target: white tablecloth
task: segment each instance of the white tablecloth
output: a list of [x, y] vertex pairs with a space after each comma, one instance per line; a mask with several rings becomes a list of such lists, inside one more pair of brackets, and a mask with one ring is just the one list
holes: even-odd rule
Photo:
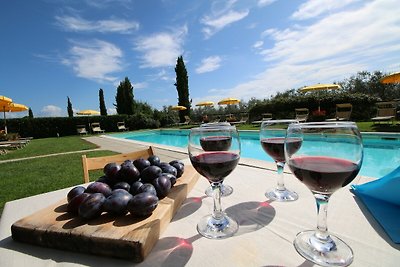
[[[12, 241], [10, 227], [16, 221], [63, 198], [70, 189], [65, 189], [10, 202], [5, 205], [0, 224], [0, 266], [109, 266], [247, 266], [314, 266], [311, 262], [304, 260], [295, 250], [292, 244], [296, 234], [300, 231], [314, 228], [316, 224], [316, 208], [314, 198], [308, 189], [290, 174], [285, 174], [285, 182], [288, 187], [298, 192], [300, 197], [297, 202], [283, 203], [268, 201], [264, 195], [266, 189], [276, 184], [276, 174], [272, 171], [244, 166], [239, 166], [224, 182], [234, 187], [234, 193], [230, 196], [222, 199], [222, 204], [227, 213], [238, 220], [240, 228], [235, 236], [222, 240], [210, 240], [200, 236], [195, 229], [199, 219], [210, 212], [212, 208], [212, 199], [204, 196], [204, 191], [208, 184], [205, 178], [201, 177], [183, 205], [144, 262], [137, 264], [124, 260], [110, 258], [45, 248]], [[355, 256], [352, 266], [400, 266], [400, 246], [391, 242], [379, 225], [360, 202], [350, 192], [349, 187], [345, 187], [335, 193], [331, 199], [328, 211], [328, 224], [329, 230], [339, 236], [352, 247]], [[354, 183], [359, 184], [368, 181], [366, 177], [357, 177]]]

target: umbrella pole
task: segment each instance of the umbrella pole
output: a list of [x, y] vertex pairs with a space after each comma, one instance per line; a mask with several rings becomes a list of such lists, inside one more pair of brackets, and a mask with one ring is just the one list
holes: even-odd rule
[[8, 134], [6, 122], [5, 107], [3, 107], [4, 122], [4, 129], [6, 136]]

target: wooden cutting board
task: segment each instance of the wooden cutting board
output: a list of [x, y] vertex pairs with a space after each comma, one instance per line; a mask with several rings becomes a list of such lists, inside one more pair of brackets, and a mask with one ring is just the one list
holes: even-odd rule
[[167, 197], [159, 201], [157, 208], [153, 211], [152, 215], [144, 219], [139, 219], [130, 215], [120, 216], [114, 216], [104, 213], [98, 218], [88, 221], [81, 219], [66, 212], [67, 202], [66, 198], [48, 207], [22, 219], [14, 223], [11, 228], [12, 236], [14, 240], [42, 246], [60, 249], [120, 258], [129, 259], [140, 263], [149, 253], [197, 181], [199, 176], [192, 166], [187, 164], [183, 175], [177, 181], [169, 193]]

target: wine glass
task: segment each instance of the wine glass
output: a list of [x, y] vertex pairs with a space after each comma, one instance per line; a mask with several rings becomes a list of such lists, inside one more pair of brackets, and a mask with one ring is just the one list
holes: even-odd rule
[[232, 126], [219, 125], [214, 127], [201, 127], [190, 129], [188, 151], [191, 162], [196, 171], [207, 179], [211, 185], [213, 194], [214, 208], [212, 214], [203, 217], [197, 225], [197, 230], [203, 236], [212, 239], [220, 239], [229, 237], [235, 234], [238, 229], [238, 223], [233, 219], [226, 215], [223, 210], [221, 204], [221, 185], [225, 178], [234, 170], [238, 163], [240, 158], [240, 143], [238, 131]]
[[286, 139], [286, 142], [291, 142], [293, 148], [300, 148], [301, 142], [299, 138], [293, 139], [295, 138], [287, 139], [286, 136], [286, 131], [290, 123], [298, 123], [298, 120], [267, 120], [262, 122], [260, 130], [260, 139], [261, 145], [265, 152], [276, 162], [278, 178], [277, 182], [277, 186], [273, 188], [268, 190], [264, 195], [270, 199], [283, 202], [294, 201], [298, 199], [298, 195], [296, 192], [289, 190], [285, 187], [284, 182], [283, 174], [285, 162], [284, 145]]
[[363, 156], [363, 148], [361, 135], [355, 122], [323, 122], [321, 123], [306, 123], [292, 124], [288, 127], [287, 134], [287, 138], [296, 138], [302, 140], [301, 148], [297, 149], [296, 144], [289, 142], [285, 142], [285, 156], [287, 164], [295, 176], [311, 190], [316, 200], [318, 215], [317, 229], [298, 233], [294, 241], [294, 246], [300, 255], [309, 260], [317, 264], [324, 266], [348, 266], [353, 260], [353, 253], [351, 248], [342, 240], [328, 232], [327, 223], [327, 209], [330, 196], [337, 190], [349, 184], [357, 175], [361, 167]]
[[[233, 192], [233, 188], [229, 185], [222, 183], [221, 186], [221, 196], [224, 197], [231, 195]], [[207, 123], [201, 124], [200, 128], [201, 127], [205, 127], [226, 126], [231, 126], [230, 123], [226, 122], [218, 122], [214, 123]], [[209, 197], [212, 197], [213, 193], [213, 190], [211, 185], [205, 190], [205, 194]]]

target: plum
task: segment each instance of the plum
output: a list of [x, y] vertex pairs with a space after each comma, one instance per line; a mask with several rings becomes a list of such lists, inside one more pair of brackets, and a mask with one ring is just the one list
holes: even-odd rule
[[126, 195], [131, 195], [128, 190], [127, 192], [125, 189], [122, 189], [118, 188], [113, 190], [111, 195], [115, 195], [119, 194]]
[[110, 187], [114, 185], [116, 181], [113, 180], [104, 175], [104, 176], [99, 177], [96, 181], [96, 182], [100, 182], [108, 184]]
[[94, 182], [90, 184], [89, 184], [86, 190], [84, 191], [87, 193], [100, 193], [107, 197], [112, 194], [112, 190], [108, 184], [100, 182]]
[[171, 165], [172, 165], [176, 163], [178, 163], [182, 165], [184, 165], [183, 161], [179, 160], [173, 160], [168, 163]]
[[121, 164], [121, 169], [120, 169], [118, 174], [120, 179], [128, 183], [132, 183], [140, 179], [140, 173], [139, 171], [135, 166], [132, 161], [125, 161], [125, 162]]
[[78, 211], [79, 207], [84, 200], [91, 195], [88, 193], [83, 193], [81, 194], [80, 194], [71, 199], [68, 204], [67, 207], [68, 212], [69, 212], [73, 213], [78, 214]]
[[184, 164], [180, 161], [174, 160], [176, 161], [171, 161], [169, 164], [174, 167], [177, 171], [176, 179], [177, 178], [178, 178], [182, 176], [184, 171]]
[[81, 186], [77, 186], [73, 188], [68, 192], [67, 197], [68, 204], [75, 196], [82, 194], [86, 189], [85, 187]]
[[103, 211], [103, 205], [106, 199], [106, 198], [103, 194], [99, 193], [95, 193], [90, 195], [80, 204], [78, 211], [79, 216], [85, 219], [92, 219], [100, 216]]
[[141, 172], [146, 168], [150, 166], [151, 165], [149, 161], [143, 158], [141, 158], [134, 160], [133, 163], [136, 168]]
[[152, 185], [153, 185], [157, 193], [157, 197], [160, 199], [161, 199], [167, 196], [171, 188], [171, 182], [169, 178], [167, 176], [161, 175], [152, 181]]
[[117, 179], [118, 179], [118, 173], [121, 168], [122, 167], [118, 164], [114, 162], [113, 162], [105, 165], [103, 169], [104, 174], [109, 178], [114, 180]]
[[125, 194], [121, 193], [116, 193], [118, 194], [113, 194], [108, 197], [105, 201], [103, 205], [103, 207], [104, 211], [117, 215], [125, 215], [127, 212], [127, 206], [128, 202], [132, 199], [133, 196], [129, 193]]
[[160, 167], [152, 165], [144, 169], [141, 173], [141, 181], [144, 183], [149, 183], [154, 179], [158, 177], [162, 172], [162, 170]]
[[167, 163], [160, 166], [160, 167], [163, 173], [169, 173], [175, 176], [177, 176], [177, 169], [169, 164], [170, 163]]
[[139, 191], [140, 187], [144, 184], [143, 183], [139, 181], [135, 181], [137, 182], [132, 183], [130, 187], [130, 191], [129, 191], [132, 195], [136, 195]]
[[158, 166], [160, 163], [161, 162], [159, 157], [155, 155], [150, 155], [152, 156], [149, 156], [147, 160], [149, 161], [151, 165], [153, 165]]
[[150, 215], [156, 208], [158, 204], [158, 200], [159, 200], [157, 196], [147, 192], [143, 192], [136, 195], [132, 197], [132, 199], [128, 202], [127, 209], [133, 216], [137, 216], [142, 217]]
[[154, 186], [150, 183], [144, 183], [139, 189], [136, 194], [137, 194], [145, 192], [150, 193], [156, 195], [157, 195], [157, 192]]
[[127, 191], [128, 193], [130, 189], [130, 184], [126, 182], [119, 182], [115, 184], [112, 188], [113, 190], [118, 189], [123, 189]]
[[170, 179], [171, 184], [171, 188], [176, 182], [177, 178], [173, 175], [169, 173], [163, 173], [159, 176], [164, 176], [168, 178], [169, 179]]

